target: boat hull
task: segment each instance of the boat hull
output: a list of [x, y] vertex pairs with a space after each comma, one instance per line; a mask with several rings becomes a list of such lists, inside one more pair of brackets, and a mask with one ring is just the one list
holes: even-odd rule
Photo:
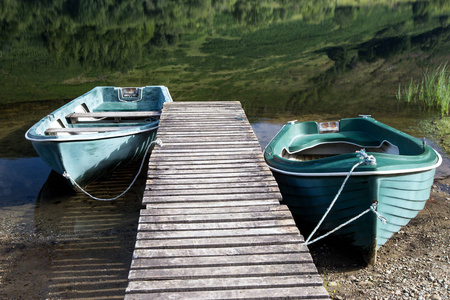
[[[355, 221], [335, 232], [334, 235], [342, 238], [354, 246], [359, 248], [368, 262], [374, 263], [376, 251], [391, 237], [403, 227], [423, 209], [431, 191], [435, 169], [412, 174], [377, 176], [364, 176], [350, 177], [336, 202], [321, 226], [317, 235], [328, 232], [370, 208], [373, 203], [377, 202], [377, 212], [386, 219], [385, 224], [372, 212], [367, 213]], [[299, 224], [303, 234], [309, 234], [319, 222], [339, 190], [345, 178], [341, 177], [300, 177], [283, 174], [275, 171], [273, 172], [283, 196], [283, 203], [288, 206]]]
[[85, 186], [107, 174], [114, 169], [120, 166], [131, 162], [143, 157], [149, 144], [155, 139], [157, 129], [155, 128], [148, 131], [128, 135], [109, 138], [105, 139], [52, 142], [44, 142], [32, 141], [32, 144], [39, 156], [55, 171], [60, 174], [67, 173], [79, 186]]

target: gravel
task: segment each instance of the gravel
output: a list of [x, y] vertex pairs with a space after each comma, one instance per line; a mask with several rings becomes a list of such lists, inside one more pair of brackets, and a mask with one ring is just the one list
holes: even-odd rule
[[311, 252], [331, 298], [336, 299], [425, 299], [437, 300], [450, 298], [450, 188], [450, 178], [441, 178], [436, 180], [432, 190], [431, 196], [423, 210], [384, 245], [378, 251], [377, 263], [372, 266], [367, 266], [362, 259], [347, 246], [329, 240], [310, 248]]

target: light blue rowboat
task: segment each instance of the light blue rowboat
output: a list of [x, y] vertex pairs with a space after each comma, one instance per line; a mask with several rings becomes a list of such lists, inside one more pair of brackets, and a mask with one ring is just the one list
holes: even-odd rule
[[95, 180], [119, 166], [142, 157], [150, 144], [154, 141], [159, 123], [159, 117], [164, 102], [171, 102], [172, 98], [166, 86], [147, 86], [136, 88], [97, 87], [70, 102], [46, 116], [29, 129], [24, 136], [30, 141], [41, 158], [54, 170], [60, 174], [68, 174], [72, 180], [81, 186], [85, 186]]

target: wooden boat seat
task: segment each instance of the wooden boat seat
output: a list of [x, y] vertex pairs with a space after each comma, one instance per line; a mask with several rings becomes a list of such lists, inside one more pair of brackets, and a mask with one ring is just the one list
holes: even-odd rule
[[340, 143], [351, 144], [357, 145], [363, 147], [380, 147], [383, 142], [374, 136], [364, 132], [352, 131], [343, 132], [320, 134], [313, 134], [301, 136], [293, 140], [293, 142], [289, 145], [287, 149], [289, 153], [296, 153], [319, 145], [326, 144]]
[[51, 135], [56, 135], [61, 133], [74, 134], [92, 133], [107, 132], [117, 131], [129, 129], [135, 127], [140, 127], [138, 126], [125, 126], [119, 127], [120, 126], [111, 127], [101, 126], [99, 127], [84, 127], [62, 128], [48, 128], [45, 132], [46, 134]]
[[[65, 117], [70, 120], [72, 125], [79, 122], [93, 122], [110, 119], [117, 123], [121, 122], [124, 118], [131, 119], [140, 119], [145, 118], [158, 117], [161, 115], [161, 111], [160, 110], [156, 111], [122, 111], [90, 112], [79, 112], [71, 113]], [[92, 120], [92, 118], [97, 118], [96, 120]], [[84, 118], [90, 118], [88, 119], [83, 119]]]

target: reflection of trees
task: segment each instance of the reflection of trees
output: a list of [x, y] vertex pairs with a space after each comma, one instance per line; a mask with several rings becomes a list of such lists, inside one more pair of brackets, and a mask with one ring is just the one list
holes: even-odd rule
[[[126, 69], [135, 67], [148, 48], [173, 45], [188, 35], [194, 39], [214, 32], [218, 28], [231, 32], [235, 29], [249, 28], [253, 31], [264, 28], [273, 23], [291, 20], [302, 20], [307, 23], [314, 24], [330, 20], [342, 29], [352, 24], [359, 14], [367, 13], [367, 9], [356, 6], [339, 6], [335, 0], [221, 0], [185, 0], [181, 1], [167, 0], [56, 0], [27, 1], [1, 0], [0, 5], [0, 50], [13, 41], [26, 38], [39, 45], [42, 36], [46, 47], [53, 56], [69, 63], [76, 62], [89, 67], [103, 67], [109, 69]], [[359, 56], [368, 62], [378, 57], [387, 57], [391, 53], [398, 53], [409, 47], [406, 39], [389, 40], [398, 30], [393, 28], [380, 34], [378, 41], [369, 41], [359, 49]], [[422, 1], [409, 4], [395, 4], [398, 6], [411, 7], [413, 22], [417, 25], [427, 21], [437, 12], [447, 9], [447, 4], [442, 1]], [[343, 59], [346, 53], [342, 53], [335, 53], [331, 49], [329, 55], [338, 55], [336, 60], [342, 67], [349, 63]], [[425, 41], [422, 37], [428, 49], [440, 41], [435, 39]], [[447, 24], [448, 20], [441, 16], [441, 24]], [[386, 49], [383, 43], [387, 43], [395, 49]], [[388, 5], [393, 7], [392, 1], [387, 1]]]
[[412, 7], [414, 24], [419, 25], [428, 22], [429, 18], [429, 3], [425, 1], [420, 1], [412, 4]]
[[144, 4], [144, 10], [148, 19], [152, 20], [156, 25], [155, 34], [151, 42], [151, 44], [159, 46], [164, 46], [168, 44], [174, 44], [180, 39], [181, 35], [194, 32], [197, 34], [202, 33], [212, 22], [212, 0], [194, 0], [180, 1], [158, 0], [147, 0]]
[[349, 6], [346, 6], [342, 7], [336, 7], [334, 14], [333, 21], [338, 25], [341, 27], [346, 27], [352, 24], [356, 16], [356, 9], [353, 7]]
[[110, 29], [103, 32], [98, 30], [97, 26], [82, 26], [77, 28], [74, 32], [69, 33], [62, 27], [46, 29], [43, 34], [44, 40], [50, 52], [55, 54], [59, 58], [70, 58], [86, 66], [99, 66], [110, 69], [125, 69], [133, 67], [138, 62], [142, 55], [144, 44], [150, 40], [153, 36], [154, 26], [144, 22], [141, 26], [124, 29]]
[[405, 36], [396, 36], [394, 37], [389, 37], [381, 39], [374, 39], [362, 44], [358, 46], [358, 55], [359, 59], [368, 62], [373, 62], [380, 58], [387, 59], [395, 55], [403, 54], [408, 51], [411, 47], [411, 42], [409, 37]]

